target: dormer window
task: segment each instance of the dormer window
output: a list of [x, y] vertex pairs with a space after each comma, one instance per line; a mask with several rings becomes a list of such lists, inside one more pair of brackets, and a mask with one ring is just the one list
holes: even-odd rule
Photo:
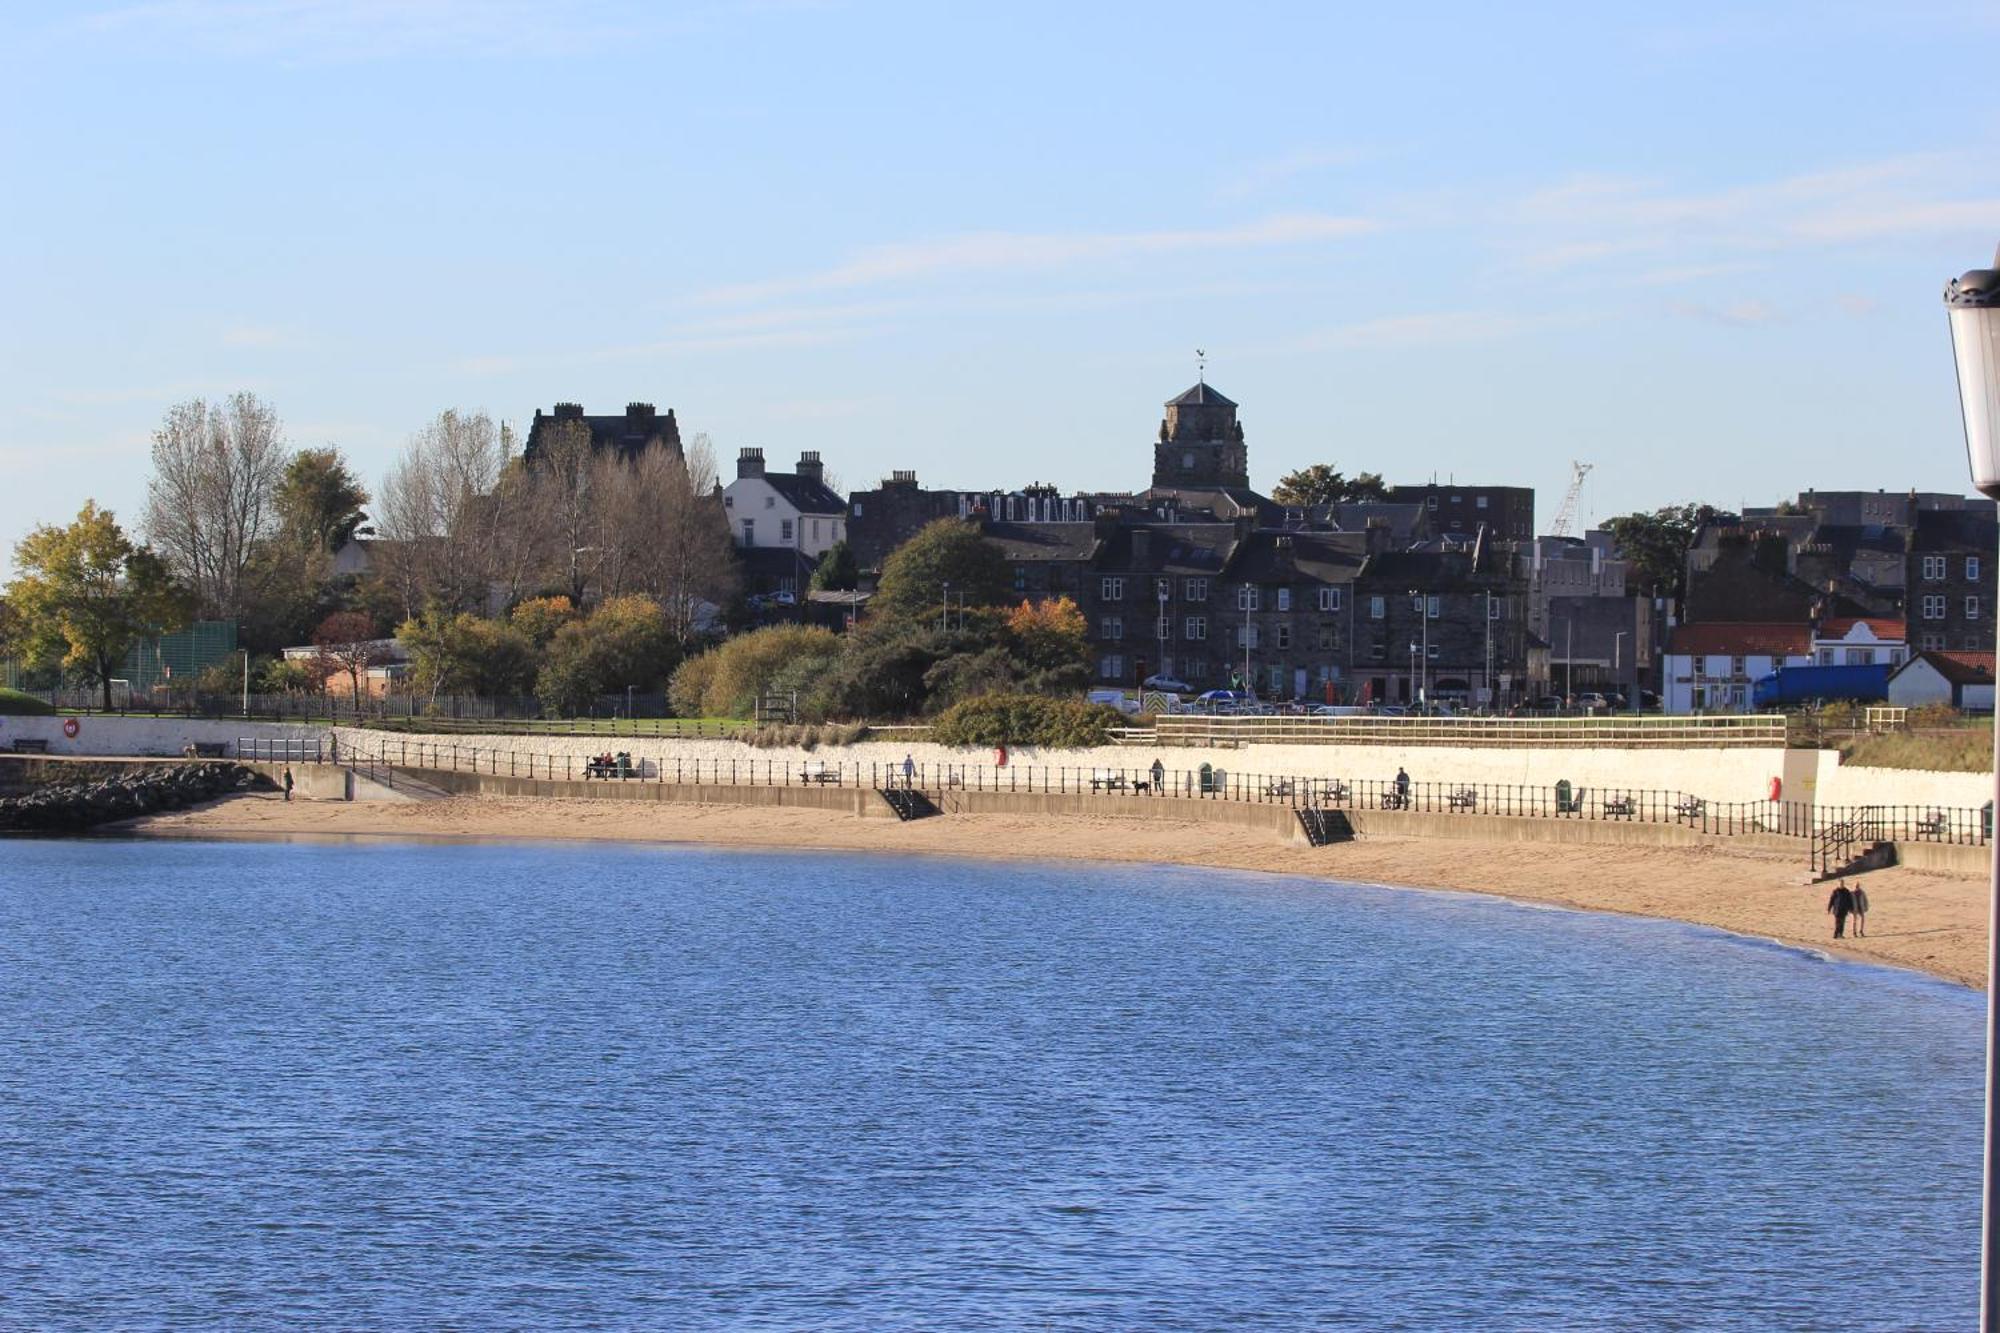
[[1195, 456], [1191, 450], [1183, 453], [1182, 465], [1183, 469], [1190, 471], [1194, 469], [1195, 465]]

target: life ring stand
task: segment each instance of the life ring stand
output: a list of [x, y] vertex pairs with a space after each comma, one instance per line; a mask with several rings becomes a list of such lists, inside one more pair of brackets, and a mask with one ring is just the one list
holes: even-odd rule
[[995, 747], [994, 760], [996, 767], [1005, 768], [1008, 763], [1008, 751], [1005, 745]]
[[1768, 793], [1768, 801], [1777, 802], [1781, 799], [1782, 791], [1782, 781], [1780, 777], [1774, 776], [1769, 780]]
[[79, 733], [80, 724], [78, 719], [71, 717], [64, 720], [62, 728], [65, 737], [74, 739]]

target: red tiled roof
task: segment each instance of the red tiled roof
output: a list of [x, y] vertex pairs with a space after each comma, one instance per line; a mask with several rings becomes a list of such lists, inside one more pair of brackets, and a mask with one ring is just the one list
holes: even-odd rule
[[1817, 637], [1823, 640], [1844, 639], [1857, 624], [1866, 624], [1876, 640], [1899, 642], [1907, 641], [1907, 626], [1905, 620], [1880, 617], [1849, 617], [1845, 618], [1829, 618], [1821, 623]]
[[1995, 674], [1995, 653], [1974, 651], [1933, 651], [1920, 652], [1914, 660], [1924, 660], [1934, 667], [1945, 680], [1954, 685], [1994, 683]]
[[1808, 625], [1783, 622], [1705, 622], [1679, 626], [1673, 632], [1667, 650], [1668, 654], [1689, 656], [1700, 655], [1807, 655], [1810, 651], [1811, 630]]

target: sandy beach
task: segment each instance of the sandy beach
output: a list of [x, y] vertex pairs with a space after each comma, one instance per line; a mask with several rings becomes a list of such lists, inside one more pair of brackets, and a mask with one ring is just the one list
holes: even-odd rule
[[830, 812], [525, 799], [461, 798], [410, 804], [286, 802], [260, 793], [133, 823], [129, 831], [160, 836], [271, 836], [313, 835], [614, 840], [1018, 858], [1162, 862], [1401, 886], [1479, 892], [1568, 907], [1676, 919], [1871, 962], [1920, 970], [1967, 986], [1984, 986], [1986, 885], [1981, 878], [1894, 868], [1861, 876], [1872, 905], [1867, 938], [1833, 941], [1825, 887], [1811, 884], [1803, 859], [1710, 850], [1503, 844], [1374, 837], [1323, 849], [1279, 842], [1266, 832], [1202, 825], [1081, 818], [1055, 823], [1015, 816], [951, 815], [906, 824]]

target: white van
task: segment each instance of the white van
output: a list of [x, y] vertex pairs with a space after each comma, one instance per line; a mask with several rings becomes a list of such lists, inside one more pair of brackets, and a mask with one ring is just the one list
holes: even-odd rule
[[1137, 716], [1142, 710], [1139, 701], [1130, 698], [1121, 690], [1106, 689], [1090, 690], [1087, 696], [1089, 702], [1114, 707], [1127, 716]]

